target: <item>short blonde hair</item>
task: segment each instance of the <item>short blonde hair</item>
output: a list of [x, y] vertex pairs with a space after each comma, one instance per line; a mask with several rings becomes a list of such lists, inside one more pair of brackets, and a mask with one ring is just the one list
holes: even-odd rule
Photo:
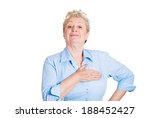
[[70, 19], [70, 18], [74, 17], [78, 17], [83, 19], [85, 21], [87, 32], [91, 31], [90, 30], [90, 26], [89, 19], [88, 20], [87, 16], [83, 11], [79, 10], [72, 10], [74, 11], [69, 11], [66, 16], [63, 24], [63, 34], [65, 30], [65, 27]]

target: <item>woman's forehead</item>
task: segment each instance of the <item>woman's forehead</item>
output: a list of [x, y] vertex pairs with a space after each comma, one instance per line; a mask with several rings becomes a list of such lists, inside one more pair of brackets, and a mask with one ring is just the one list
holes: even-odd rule
[[80, 24], [85, 23], [85, 20], [83, 18], [79, 17], [73, 17], [69, 19], [67, 23], [75, 23], [73, 22], [78, 23], [82, 23]]

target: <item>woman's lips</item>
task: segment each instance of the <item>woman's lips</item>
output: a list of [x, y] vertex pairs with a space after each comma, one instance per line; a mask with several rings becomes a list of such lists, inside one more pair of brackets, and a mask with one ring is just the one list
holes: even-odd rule
[[71, 34], [70, 36], [72, 37], [73, 36], [80, 36], [77, 34]]

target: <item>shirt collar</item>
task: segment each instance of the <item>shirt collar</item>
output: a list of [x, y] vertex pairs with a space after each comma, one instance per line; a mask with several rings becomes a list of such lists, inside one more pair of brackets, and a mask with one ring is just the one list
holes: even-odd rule
[[84, 59], [88, 59], [88, 60], [93, 62], [93, 58], [89, 50], [85, 49], [83, 51]]
[[[64, 49], [61, 54], [61, 58], [60, 62], [64, 62], [73, 60], [73, 59], [69, 52], [67, 48], [64, 48]], [[93, 58], [89, 50], [84, 49], [83, 51], [84, 59], [84, 60], [87, 59], [91, 61], [93, 61]]]
[[64, 49], [61, 54], [60, 62], [64, 62], [69, 61], [71, 60], [71, 56], [68, 50], [66, 49], [68, 48], [64, 48]]

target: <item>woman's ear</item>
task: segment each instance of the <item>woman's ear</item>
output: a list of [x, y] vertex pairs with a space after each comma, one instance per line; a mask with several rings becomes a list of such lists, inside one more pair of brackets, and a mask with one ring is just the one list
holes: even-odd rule
[[64, 40], [66, 38], [65, 35], [65, 33], [63, 33]]
[[89, 36], [89, 32], [88, 31], [85, 42], [83, 43], [86, 43]]

